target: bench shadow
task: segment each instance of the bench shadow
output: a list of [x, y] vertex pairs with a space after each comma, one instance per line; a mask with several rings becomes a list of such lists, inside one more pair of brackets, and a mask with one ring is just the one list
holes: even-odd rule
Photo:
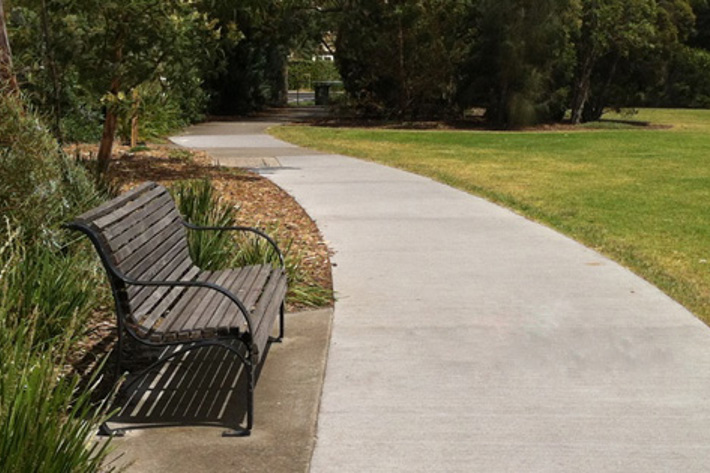
[[[131, 430], [177, 426], [218, 426], [230, 429], [238, 429], [246, 424], [248, 375], [246, 368], [239, 358], [226, 349], [214, 345], [195, 349], [183, 354], [144, 374], [137, 376], [141, 368], [134, 363], [112, 405], [112, 410], [117, 411], [106, 424], [111, 429]], [[164, 356], [187, 345], [180, 345], [164, 348], [153, 354]], [[257, 368], [255, 378], [258, 383], [263, 361]], [[262, 360], [267, 359], [270, 346], [268, 343]], [[145, 357], [139, 365], [147, 366], [149, 359]]]

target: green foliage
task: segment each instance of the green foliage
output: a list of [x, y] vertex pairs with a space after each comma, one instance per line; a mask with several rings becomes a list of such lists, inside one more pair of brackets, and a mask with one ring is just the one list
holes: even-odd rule
[[320, 60], [301, 60], [290, 62], [288, 68], [289, 89], [312, 89], [313, 82], [322, 81], [336, 81], [340, 80], [340, 76], [336, 67], [334, 61]]
[[119, 107], [119, 114], [118, 135], [124, 142], [130, 142], [132, 121], [134, 117], [138, 120], [139, 141], [154, 141], [166, 136], [185, 126], [187, 122], [183, 119], [184, 114], [177, 100], [178, 98], [165, 92], [163, 88], [158, 81], [144, 83], [133, 89], [132, 97], [124, 97]]
[[[247, 232], [193, 231], [189, 231], [188, 236], [191, 255], [196, 265], [207, 270], [217, 270], [232, 267], [256, 264], [278, 263], [278, 257], [272, 246], [262, 238]], [[236, 213], [238, 209], [227, 206], [216, 193], [210, 181], [206, 180], [178, 182], [171, 190], [179, 210], [185, 220], [198, 226], [237, 226]], [[317, 307], [327, 305], [332, 299], [332, 293], [309, 280], [305, 270], [300, 266], [303, 256], [293, 251], [290, 243], [284, 247], [276, 238], [284, 256], [287, 276], [289, 281], [289, 300], [298, 304]], [[267, 234], [278, 235], [278, 228], [267, 229]]]
[[2, 295], [7, 312], [7, 317], [19, 326], [23, 320], [37, 319], [33, 322], [34, 342], [43, 345], [50, 344], [67, 337], [66, 330], [74, 324], [83, 326], [97, 306], [100, 299], [107, 295], [95, 290], [103, 281], [92, 253], [88, 251], [73, 251], [61, 252], [45, 245], [28, 245], [16, 239], [7, 252], [8, 260], [0, 260], [0, 265], [7, 268], [3, 276]]
[[135, 87], [147, 92], [140, 113], [145, 113], [141, 120], [145, 136], [151, 138], [155, 135], [201, 117], [206, 103], [206, 95], [201, 86], [206, 66], [215, 54], [219, 34], [210, 18], [196, 9], [191, 0], [133, 0], [126, 2], [43, 0], [15, 0], [9, 18], [9, 31], [16, 58], [16, 67], [23, 90], [37, 107], [47, 114], [54, 133], [64, 141], [93, 140], [99, 138], [104, 106], [116, 106], [118, 93], [131, 97]]
[[697, 108], [710, 108], [710, 70], [710, 51], [702, 49], [683, 47], [677, 53], [673, 59], [669, 71], [670, 76], [665, 94], [663, 98], [663, 104], [669, 106], [673, 105]]
[[570, 82], [575, 61], [570, 41], [576, 27], [577, 5], [574, 1], [558, 0], [535, 1], [529, 0], [507, 0], [503, 1], [483, 0], [478, 2], [474, 23], [476, 47], [462, 72], [463, 80], [460, 86], [460, 97], [465, 106], [477, 105], [487, 108], [487, 117], [496, 125], [512, 128], [559, 120], [563, 117], [566, 108]]
[[0, 121], [0, 221], [3, 225], [18, 230], [8, 232], [3, 254], [7, 259], [0, 259], [0, 267], [4, 268], [0, 290], [8, 315], [19, 324], [24, 320], [31, 320], [36, 313], [41, 317], [33, 324], [34, 340], [44, 345], [63, 335], [63, 331], [76, 319], [85, 320], [97, 302], [94, 286], [100, 278], [96, 271], [96, 262], [86, 256], [87, 252], [64, 247], [68, 235], [58, 227], [65, 221], [100, 202], [105, 196], [98, 190], [85, 168], [61, 152], [56, 142], [30, 111], [25, 110], [19, 97], [6, 94], [0, 96], [0, 114], [10, 119]]
[[80, 379], [59, 374], [57, 366], [62, 364], [74, 341], [82, 335], [80, 330], [97, 305], [96, 287], [100, 279], [95, 262], [84, 249], [65, 245], [67, 235], [57, 227], [60, 223], [103, 198], [85, 169], [61, 152], [56, 142], [18, 96], [0, 93], [0, 257], [0, 466], [5, 472], [99, 472], [107, 451], [107, 444], [93, 444], [92, 436], [103, 419], [103, 411], [90, 404], [90, 390], [79, 390]]
[[2, 472], [89, 472], [106, 471], [102, 464], [107, 454], [108, 443], [95, 443], [93, 436], [105, 416], [105, 410], [91, 404], [91, 389], [79, 390], [80, 379], [76, 376], [58, 375], [57, 365], [61, 364], [72, 343], [81, 334], [76, 330], [82, 326], [82, 319], [74, 316], [86, 308], [95, 283], [74, 265], [87, 263], [80, 254], [67, 258], [55, 268], [49, 267], [63, 258], [44, 247], [28, 245], [21, 238], [22, 230], [8, 226], [3, 232], [3, 244], [0, 248], [0, 455]]
[[56, 226], [72, 215], [92, 206], [102, 198], [86, 170], [63, 153], [54, 139], [33, 113], [25, 110], [21, 98], [3, 93], [0, 97], [0, 115], [3, 119], [0, 123], [0, 216], [22, 223], [26, 238], [41, 240], [46, 244], [59, 245]]
[[576, 40], [577, 58], [577, 70], [573, 84], [572, 121], [576, 123], [599, 119], [608, 104], [629, 105], [639, 102], [640, 94], [656, 86], [656, 82], [665, 81], [664, 72], [674, 51], [683, 40], [687, 39], [695, 19], [688, 0], [661, 1], [651, 0], [597, 0], [592, 2], [583, 2], [580, 33]]
[[465, 37], [466, 2], [435, 0], [424, 2], [403, 0], [388, 2], [373, 0], [358, 0], [346, 3], [339, 20], [336, 45], [336, 62], [347, 92], [357, 103], [361, 114], [378, 116], [389, 115], [405, 118], [445, 115], [454, 109], [455, 71], [469, 47]]
[[706, 0], [464, 0], [453, 2], [446, 0], [273, 0], [233, 2], [228, 0], [138, 0], [116, 1], [14, 0], [8, 17], [17, 73], [24, 91], [45, 117], [53, 133], [63, 141], [99, 139], [101, 122], [107, 123], [107, 135], [112, 135], [113, 113], [119, 113], [119, 134], [126, 139], [132, 119], [137, 115], [141, 139], [152, 139], [203, 116], [207, 106], [214, 114], [243, 114], [271, 105], [286, 105], [287, 75], [293, 88], [307, 86], [310, 81], [336, 78], [329, 62], [287, 64], [287, 57], [308, 58], [316, 54], [325, 38], [335, 38], [336, 65], [354, 110], [363, 115], [409, 119], [459, 116], [469, 106], [486, 107], [488, 118], [499, 126], [513, 127], [561, 119], [564, 109], [571, 108], [573, 123], [599, 118], [607, 106], [653, 104], [697, 106], [704, 104], [703, 91], [693, 97], [692, 89], [702, 88], [703, 51], [710, 50], [710, 9]]
[[292, 50], [306, 49], [321, 38], [323, 32], [328, 30], [319, 20], [321, 15], [316, 7], [320, 3], [312, 0], [268, 0], [236, 2], [225, 0], [213, 0], [202, 7], [218, 20], [219, 28], [227, 33], [222, 36], [221, 49], [223, 56], [216, 58], [211, 69], [212, 73], [207, 82], [207, 88], [212, 98], [210, 109], [214, 113], [227, 115], [248, 113], [268, 105], [286, 105], [287, 79], [287, 57]]
[[31, 348], [33, 344], [31, 328], [9, 327], [3, 323], [4, 309], [0, 309], [0, 370], [0, 455], [3, 471], [16, 473], [71, 472], [88, 472], [111, 471], [102, 466], [108, 452], [109, 442], [98, 443], [92, 438], [105, 417], [105, 412], [92, 406], [90, 389], [79, 391], [79, 377], [57, 377], [55, 362], [51, 354], [32, 354]]
[[[237, 225], [233, 209], [224, 204], [215, 191], [209, 180], [177, 182], [171, 189], [180, 213], [186, 221], [199, 226], [211, 226], [228, 227]], [[223, 268], [230, 265], [234, 258], [234, 242], [230, 232], [198, 231], [190, 231], [188, 235], [191, 256], [196, 265], [205, 270], [211, 270]]]

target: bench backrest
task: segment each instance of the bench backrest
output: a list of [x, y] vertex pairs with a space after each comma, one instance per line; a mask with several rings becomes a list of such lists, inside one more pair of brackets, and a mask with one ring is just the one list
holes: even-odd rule
[[[106, 265], [107, 261], [123, 275], [136, 280], [170, 280], [191, 279], [199, 271], [190, 258], [186, 232], [174, 202], [166, 188], [153, 182], [148, 182], [77, 217], [69, 226], [83, 231], [89, 235]], [[168, 288], [145, 287], [133, 285], [126, 287], [120, 279], [110, 276], [117, 302], [129, 323], [142, 332], [147, 332], [155, 322], [150, 316], [150, 312], [156, 312], [156, 306], [165, 302], [165, 295], [172, 291]], [[177, 298], [184, 289], [172, 289], [176, 293], [171, 299]]]

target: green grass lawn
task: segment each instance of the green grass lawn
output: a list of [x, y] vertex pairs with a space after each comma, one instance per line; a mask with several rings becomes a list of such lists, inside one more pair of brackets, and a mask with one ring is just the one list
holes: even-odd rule
[[456, 131], [414, 131], [326, 128], [297, 126], [276, 128], [270, 131], [277, 137], [303, 146], [367, 159], [421, 174], [500, 203], [562, 232], [610, 256], [653, 283], [687, 307], [706, 323], [710, 323], [710, 110], [671, 110], [647, 109], [632, 117], [608, 116], [604, 118], [641, 120], [660, 125], [673, 125], [668, 129], [610, 125], [606, 122], [577, 130], [514, 132]]

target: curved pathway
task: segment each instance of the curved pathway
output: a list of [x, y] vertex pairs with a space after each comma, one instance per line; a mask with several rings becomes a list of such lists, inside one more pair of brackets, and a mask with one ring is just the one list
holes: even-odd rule
[[239, 124], [209, 124], [192, 130], [187, 146], [239, 150], [246, 156], [272, 159], [261, 172], [294, 196], [316, 221], [335, 252], [334, 283], [338, 296], [311, 471], [318, 472], [703, 472], [710, 471], [710, 329], [654, 287], [608, 259], [551, 230], [486, 201], [416, 175], [343, 156], [312, 153], [261, 135], [257, 150], [252, 137], [239, 133]]

